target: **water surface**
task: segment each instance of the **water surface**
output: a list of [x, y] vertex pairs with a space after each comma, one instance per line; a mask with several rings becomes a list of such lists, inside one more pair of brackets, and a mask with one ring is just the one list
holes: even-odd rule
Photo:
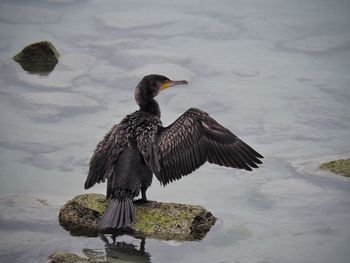
[[[63, 250], [102, 259], [144, 262], [291, 262], [350, 262], [350, 184], [349, 180], [317, 169], [319, 162], [349, 156], [350, 142], [350, 33], [350, 1], [342, 0], [279, 1], [275, 0], [197, 1], [132, 1], [64, 0], [18, 1], [2, 0], [0, 4], [0, 196], [0, 262], [43, 262], [53, 250]], [[164, 125], [168, 125], [187, 109], [194, 106], [206, 111], [265, 156], [264, 166], [251, 173], [206, 164], [191, 175], [162, 189], [156, 180], [148, 192], [149, 199], [202, 205], [220, 219], [202, 242], [170, 242], [147, 239], [143, 245], [140, 240], [125, 236], [117, 238], [115, 246], [97, 238], [72, 237], [58, 225], [57, 216], [60, 205], [73, 196], [82, 193], [90, 156], [96, 144], [111, 126], [136, 108], [132, 92], [142, 76], [150, 73], [164, 74], [173, 79], [188, 79], [191, 85], [167, 90], [158, 96]], [[10, 58], [30, 42], [51, 40], [62, 55], [51, 75], [41, 76], [26, 72]], [[104, 193], [105, 185], [99, 185], [90, 191]]]

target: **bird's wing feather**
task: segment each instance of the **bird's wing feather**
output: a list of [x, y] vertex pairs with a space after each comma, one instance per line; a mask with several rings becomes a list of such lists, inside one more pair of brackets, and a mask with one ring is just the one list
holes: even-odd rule
[[190, 173], [197, 169], [207, 161], [214, 164], [241, 169], [252, 170], [251, 167], [256, 168], [262, 163], [259, 159], [263, 157], [231, 132], [213, 119], [205, 112], [195, 108], [191, 108], [178, 118], [174, 123], [160, 131], [158, 138], [155, 142], [153, 148], [153, 162], [152, 169], [159, 181], [165, 185]]
[[116, 124], [118, 125], [113, 126], [111, 130], [106, 134], [102, 141], [99, 142], [91, 158], [90, 163], [88, 176], [86, 180], [84, 185], [85, 189], [92, 187], [95, 183], [99, 183], [111, 178], [113, 171], [114, 173], [113, 165], [117, 160], [121, 153], [125, 147], [125, 143], [120, 136], [122, 128], [120, 124]]

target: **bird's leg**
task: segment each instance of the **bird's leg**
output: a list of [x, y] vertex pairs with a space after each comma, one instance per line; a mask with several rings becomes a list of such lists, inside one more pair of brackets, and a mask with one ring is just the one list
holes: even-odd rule
[[141, 187], [141, 198], [137, 200], [133, 201], [136, 203], [144, 203], [148, 202], [146, 195], [147, 187], [146, 188], [143, 184]]
[[148, 201], [146, 195], [147, 188], [143, 187], [141, 189], [141, 197], [142, 195], [141, 199], [143, 202], [147, 202]]

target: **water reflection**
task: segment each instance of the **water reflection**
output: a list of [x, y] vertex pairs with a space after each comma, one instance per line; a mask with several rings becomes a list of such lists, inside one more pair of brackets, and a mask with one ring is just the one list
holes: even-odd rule
[[33, 62], [17, 61], [20, 65], [22, 68], [24, 70], [31, 74], [34, 74], [42, 76], [47, 76], [53, 71], [56, 66], [57, 62], [49, 62], [45, 63], [39, 62]]
[[145, 238], [141, 238], [139, 246], [129, 243], [123, 241], [119, 242], [117, 240], [118, 235], [107, 236], [101, 233], [100, 237], [105, 243], [105, 253], [96, 250], [90, 249], [83, 249], [83, 253], [91, 260], [101, 262], [99, 261], [116, 262], [151, 262], [151, 255], [145, 251], [145, 246], [146, 242]]

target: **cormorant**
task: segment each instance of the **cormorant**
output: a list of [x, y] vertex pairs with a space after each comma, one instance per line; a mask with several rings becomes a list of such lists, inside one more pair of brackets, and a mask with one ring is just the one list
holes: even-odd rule
[[193, 172], [207, 161], [210, 163], [228, 167], [250, 170], [263, 162], [258, 159], [263, 157], [235, 135], [212, 118], [204, 111], [194, 108], [189, 109], [168, 127], [163, 127], [160, 118], [160, 107], [154, 98], [161, 91], [173, 86], [181, 84], [189, 84], [185, 80], [173, 81], [166, 77], [161, 75], [152, 74], [144, 77], [137, 86], [135, 92], [135, 99], [140, 109], [126, 116], [120, 123], [115, 125], [98, 144], [91, 158], [88, 176], [85, 183], [85, 190], [91, 187], [96, 183], [107, 181], [107, 197], [112, 199], [100, 221], [99, 226], [100, 230], [110, 230], [127, 227], [134, 222], [133, 198], [138, 196], [141, 190], [141, 202], [147, 202], [146, 191], [151, 184], [153, 172], [163, 186]]

